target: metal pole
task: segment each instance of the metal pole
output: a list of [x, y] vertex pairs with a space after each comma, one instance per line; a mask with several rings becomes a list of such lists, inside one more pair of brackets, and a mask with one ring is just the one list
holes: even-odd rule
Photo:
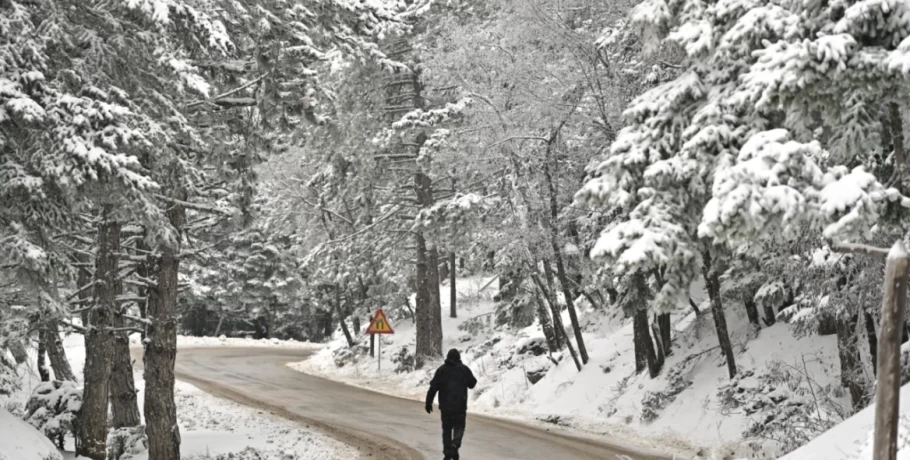
[[900, 378], [900, 350], [907, 299], [908, 279], [908, 253], [902, 242], [898, 240], [888, 253], [884, 281], [883, 307], [878, 347], [878, 375], [876, 387], [876, 405], [873, 456], [873, 460], [896, 460], [897, 454]]
[[378, 372], [381, 372], [381, 339], [382, 335], [380, 333], [377, 338], [378, 346], [377, 345], [378, 351], [378, 357], [377, 366]]

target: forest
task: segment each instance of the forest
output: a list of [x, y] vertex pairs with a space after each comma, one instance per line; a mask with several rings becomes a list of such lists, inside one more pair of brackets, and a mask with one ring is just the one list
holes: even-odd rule
[[[444, 356], [443, 318], [461, 315], [454, 285], [464, 276], [495, 277], [494, 330], [539, 329], [549, 358], [566, 356], [577, 372], [611, 351], [589, 345], [599, 317], [631, 323], [635, 373], [666, 379], [671, 356], [688, 352], [678, 344], [678, 319], [691, 314], [708, 324], [729, 385], [753, 372], [740, 361], [746, 343], [781, 322], [793, 338], [832, 336], [838, 376], [823, 391], [846, 403], [822, 413], [796, 437], [802, 444], [873, 402], [885, 261], [866, 249], [907, 241], [910, 178], [905, 141], [910, 65], [910, 4], [894, 0], [310, 0], [93, 0], [83, 2], [0, 0], [0, 396], [20, 388], [19, 365], [35, 365], [47, 391], [79, 403], [46, 409], [50, 415], [33, 423], [55, 442], [71, 435], [79, 455], [96, 460], [122, 458], [122, 440], [145, 436], [150, 459], [180, 459], [174, 386], [178, 335], [328, 342], [337, 333], [354, 353], [363, 353], [363, 329], [376, 309], [414, 324], [413, 369], [433, 368]], [[69, 334], [84, 335], [86, 365], [77, 379], [61, 342]], [[141, 412], [132, 372], [140, 357], [145, 385]], [[742, 335], [731, 333], [739, 317], [749, 324]], [[49, 404], [38, 391], [28, 405]]]

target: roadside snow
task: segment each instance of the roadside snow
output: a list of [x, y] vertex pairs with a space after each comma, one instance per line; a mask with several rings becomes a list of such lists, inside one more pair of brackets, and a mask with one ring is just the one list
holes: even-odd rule
[[[181, 457], [187, 459], [209, 460], [219, 455], [230, 455], [237, 459], [323, 460], [347, 460], [359, 456], [356, 449], [281, 417], [212, 396], [192, 385], [178, 380], [175, 385], [175, 394], [181, 438]], [[59, 456], [48, 459], [58, 459], [60, 454], [45, 437], [26, 424], [4, 410], [0, 410], [0, 460], [45, 460], [37, 455], [20, 455], [17, 446], [22, 445], [37, 449], [50, 445], [50, 452]], [[221, 339], [217, 338], [178, 337], [178, 348], [210, 346], [316, 348], [320, 345], [303, 342], [258, 340], [238, 338]], [[77, 378], [81, 381], [85, 357], [84, 343], [81, 335], [72, 334], [64, 338], [64, 347]], [[22, 370], [25, 386], [15, 397], [23, 404], [34, 387], [40, 382], [34, 369], [26, 368]], [[144, 400], [144, 384], [141, 371], [134, 374], [138, 393], [138, 401], [141, 414]], [[66, 451], [62, 452], [64, 459], [74, 459], [72, 439], [68, 439]], [[135, 456], [131, 460], [148, 460], [146, 452]], [[7, 419], [15, 423], [16, 429], [7, 429]], [[16, 443], [6, 441], [8, 432], [12, 439], [24, 441]], [[138, 344], [138, 337], [134, 336], [130, 340]], [[32, 356], [29, 363], [36, 362]], [[26, 435], [30, 429], [32, 436]]]
[[[874, 427], [874, 419], [875, 405], [874, 403], [804, 446], [779, 459], [782, 460], [872, 460], [872, 439], [871, 435]], [[901, 414], [898, 445], [899, 451], [897, 460], [910, 460], [910, 414], [910, 385], [906, 385], [901, 388], [900, 397], [900, 410]]]
[[[579, 312], [590, 361], [579, 373], [567, 351], [549, 356], [538, 324], [517, 330], [493, 326], [495, 283], [480, 291], [491, 279], [471, 278], [457, 280], [459, 318], [448, 318], [449, 286], [441, 285], [444, 349], [459, 348], [463, 360], [479, 378], [478, 386], [472, 392], [471, 411], [553, 427], [578, 430], [620, 440], [629, 446], [657, 450], [683, 458], [779, 458], [781, 444], [764, 440], [743, 441], [744, 433], [767, 412], [748, 414], [740, 407], [730, 407], [721, 390], [730, 382], [707, 305], [698, 318], [687, 305], [674, 318], [673, 352], [657, 379], [635, 372], [633, 333], [630, 321], [594, 311], [582, 301]], [[838, 382], [837, 349], [833, 336], [796, 338], [783, 322], [754, 332], [741, 306], [730, 306], [727, 315], [728, 327], [736, 349], [739, 374], [754, 373], [738, 384], [743, 387], [754, 386], [758, 394], [775, 384], [778, 392], [794, 391], [783, 395], [795, 401], [802, 397], [807, 373], [814, 389]], [[359, 354], [351, 359], [345, 338], [339, 333], [322, 349], [306, 361], [288, 364], [292, 369], [376, 391], [422, 401], [431, 375], [438, 363], [430, 363], [426, 369], [414, 371], [401, 365], [399, 357], [414, 350], [415, 326], [410, 318], [389, 317], [396, 334], [382, 337], [382, 371], [377, 371], [377, 361], [363, 351], [370, 345], [368, 336], [358, 336]], [[697, 286], [691, 295], [698, 304], [705, 296]], [[646, 417], [648, 401], [660, 400], [660, 404]], [[566, 312], [562, 312], [564, 325], [571, 324]], [[781, 380], [767, 384], [768, 374]], [[542, 344], [542, 350], [534, 351], [534, 342]], [[543, 377], [532, 384], [529, 375]]]
[[0, 406], [0, 460], [59, 460], [61, 457], [56, 448], [46, 437], [35, 429]]

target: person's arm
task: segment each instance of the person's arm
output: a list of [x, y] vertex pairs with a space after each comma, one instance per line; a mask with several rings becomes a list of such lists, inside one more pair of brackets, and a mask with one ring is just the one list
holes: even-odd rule
[[435, 398], [438, 391], [439, 383], [439, 375], [440, 373], [438, 369], [431, 380], [429, 389], [426, 396], [425, 407], [427, 413], [432, 413], [433, 407], [433, 402]]
[[468, 388], [472, 389], [476, 386], [477, 382], [477, 381], [471, 370], [468, 366], [465, 365], [464, 368], [466, 372], [467, 381], [466, 383]]

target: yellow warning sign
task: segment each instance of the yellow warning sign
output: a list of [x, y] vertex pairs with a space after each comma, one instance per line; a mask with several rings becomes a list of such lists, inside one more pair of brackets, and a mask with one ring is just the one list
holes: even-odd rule
[[389, 323], [388, 319], [382, 309], [379, 309], [376, 313], [369, 326], [366, 332], [369, 334], [395, 334]]

